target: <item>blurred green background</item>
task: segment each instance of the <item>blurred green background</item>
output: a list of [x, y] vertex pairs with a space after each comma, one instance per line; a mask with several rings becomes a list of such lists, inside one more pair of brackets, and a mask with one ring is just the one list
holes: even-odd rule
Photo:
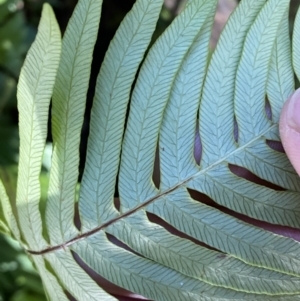
[[[6, 183], [11, 186], [17, 174], [18, 150], [18, 119], [16, 95], [16, 89], [19, 73], [27, 51], [35, 37], [42, 7], [44, 0], [0, 0], [0, 169], [5, 172], [12, 181]], [[22, 251], [16, 242], [0, 233], [0, 301], [39, 301], [46, 300], [40, 280], [29, 259]], [[96, 78], [107, 47], [123, 17], [133, 5], [134, 0], [104, 0], [98, 40], [95, 49], [89, 90], [87, 97], [87, 106], [85, 120], [82, 133], [81, 156], [81, 162], [80, 166], [81, 174], [84, 166], [85, 151], [89, 128], [89, 118]], [[184, 0], [165, 0], [165, 5], [162, 11], [153, 40], [165, 29], [176, 15]], [[73, 0], [48, 0], [54, 9], [63, 33], [69, 18], [77, 1]], [[45, 204], [47, 185], [47, 175], [51, 153], [51, 133], [49, 129], [47, 152], [46, 150], [41, 178], [42, 188], [42, 204]], [[236, 0], [220, 0], [219, 13], [227, 16], [236, 4]], [[291, 29], [295, 13], [300, 0], [292, 0], [291, 11]], [[216, 39], [223, 25], [219, 24], [214, 30], [213, 35]]]

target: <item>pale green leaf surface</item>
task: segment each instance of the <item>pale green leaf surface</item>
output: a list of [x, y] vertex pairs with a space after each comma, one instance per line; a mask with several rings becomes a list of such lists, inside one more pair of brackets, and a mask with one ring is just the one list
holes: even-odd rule
[[81, 185], [80, 200], [80, 213], [82, 220], [83, 228], [92, 228], [104, 222], [109, 218], [115, 217], [118, 214], [113, 203], [116, 176], [118, 171], [120, 152], [129, 95], [132, 83], [137, 70], [149, 43], [157, 21], [162, 4], [162, 0], [151, 0], [149, 1], [139, 0], [135, 4], [130, 12], [123, 21], [113, 39], [107, 52], [98, 77], [90, 124], [90, 131], [85, 169]]
[[[279, 186], [285, 189], [300, 192], [300, 179], [298, 175], [295, 171], [291, 164], [286, 155], [278, 151], [274, 150], [266, 144], [267, 137], [261, 137], [260, 139], [249, 145], [240, 152], [235, 153], [226, 160], [230, 163], [246, 168], [259, 177], [263, 179]], [[274, 130], [278, 131], [277, 126]], [[277, 142], [279, 138], [275, 140]], [[270, 133], [269, 131], [268, 137]]]
[[294, 70], [297, 76], [298, 80], [300, 80], [300, 8], [298, 8], [298, 9], [294, 25], [293, 38], [292, 43], [293, 41], [292, 50], [292, 54], [293, 64]]
[[19, 116], [20, 142], [19, 166], [16, 201], [19, 219], [24, 237], [28, 243], [32, 248], [40, 249], [45, 247], [46, 243], [42, 236], [42, 223], [39, 209], [40, 193], [40, 186], [39, 177], [41, 169], [42, 158], [47, 134], [47, 127], [50, 99], [52, 94], [56, 73], [60, 59], [61, 43], [60, 31], [51, 7], [46, 3], [43, 8], [41, 21], [39, 27], [36, 39], [28, 53], [23, 67], [21, 71], [17, 92]]
[[52, 254], [47, 254], [45, 257], [51, 264], [57, 275], [64, 286], [73, 296], [76, 296], [76, 300], [81, 301], [103, 301], [116, 301], [116, 299], [108, 294], [96, 284], [76, 262], [72, 256], [71, 252], [68, 250], [62, 250]]
[[291, 300], [295, 296], [277, 297], [249, 294], [210, 285], [189, 277], [187, 277], [171, 269], [135, 255], [123, 249], [116, 246], [108, 241], [104, 233], [98, 233], [85, 240], [79, 242], [71, 247], [90, 267], [110, 281], [137, 293], [156, 301], [165, 300], [179, 301], [186, 300], [205, 300], [209, 301], [236, 300]]
[[214, 208], [193, 200], [184, 188], [171, 193], [167, 196], [161, 197], [160, 200], [148, 206], [147, 210], [157, 215], [165, 220], [178, 230], [221, 251], [229, 254], [249, 264], [274, 270], [280, 272], [297, 276], [300, 276], [300, 243], [288, 238], [271, 233], [250, 225], [236, 218], [230, 216]]
[[201, 166], [204, 168], [208, 166], [236, 148], [233, 133], [234, 129], [233, 116], [234, 107], [232, 100], [234, 97], [234, 92], [236, 73], [243, 48], [244, 41], [247, 33], [254, 20], [267, 0], [260, 0], [256, 1], [248, 0], [243, 0], [231, 16], [222, 33], [212, 57], [209, 65], [203, 89], [203, 93], [200, 105], [199, 118], [199, 125], [202, 144], [202, 153]]
[[[2, 221], [0, 220], [2, 223], [2, 227], [7, 231], [4, 232], [11, 233], [12, 233], [15, 238], [19, 240], [20, 240], [20, 232], [15, 215], [14, 215], [10, 201], [5, 189], [5, 188], [1, 180], [0, 181], [0, 202], [1, 206], [0, 213], [2, 213], [3, 213], [3, 219]], [[0, 215], [2, 218], [1, 214]]]
[[153, 165], [158, 135], [158, 130], [162, 120], [163, 112], [170, 94], [171, 86], [182, 60], [193, 42], [208, 16], [216, 5], [216, 1], [201, 0], [189, 2], [184, 10], [173, 22], [160, 38], [156, 42], [150, 51], [141, 69], [132, 95], [130, 112], [127, 125], [123, 146], [122, 159], [120, 168], [119, 187], [121, 198], [121, 210], [125, 211], [141, 203], [147, 198], [153, 197], [157, 193], [152, 180]]
[[108, 227], [107, 231], [130, 247], [131, 249], [145, 257], [169, 267], [183, 274], [203, 281], [211, 284], [243, 291], [255, 293], [278, 294], [292, 294], [299, 293], [299, 286], [300, 278], [294, 277], [269, 270], [248, 265], [241, 261], [228, 255], [199, 246], [192, 242], [186, 239], [182, 239], [172, 235], [161, 226], [150, 222], [146, 217], [144, 212], [140, 211], [122, 220], [112, 226]]
[[4, 218], [1, 217], [1, 214], [0, 217], [0, 232], [4, 233], [5, 234], [10, 234], [11, 232], [7, 224], [5, 223]]
[[244, 214], [247, 213], [247, 216], [274, 224], [283, 225], [298, 228], [300, 228], [300, 212], [299, 193], [291, 191], [277, 191], [254, 183], [239, 177], [233, 174], [226, 165], [220, 165], [217, 167], [210, 170], [202, 176], [192, 181], [191, 188], [204, 193], [212, 198], [215, 202], [236, 212]]
[[284, 103], [293, 92], [295, 88], [294, 79], [294, 75], [292, 66], [291, 45], [290, 41], [289, 22], [289, 11], [287, 10], [282, 21], [278, 31], [277, 38], [274, 47], [270, 67], [267, 88], [267, 93], [269, 101], [271, 105], [272, 117], [272, 121], [277, 124], [279, 121], [281, 110]]
[[102, 0], [81, 0], [78, 3], [69, 22], [63, 38], [62, 49], [62, 55], [54, 88], [52, 108], [52, 121], [53, 149], [48, 198], [46, 214], [47, 225], [51, 242], [58, 244], [76, 235], [77, 231], [73, 223], [74, 215], [74, 206], [78, 176], [79, 154], [80, 135], [84, 116], [86, 96], [89, 80], [93, 50], [97, 36], [100, 19]]
[[239, 145], [244, 145], [255, 137], [259, 135], [270, 127], [270, 121], [267, 117], [265, 111], [265, 93], [267, 84], [266, 79], [268, 75], [270, 61], [272, 54], [273, 46], [277, 36], [277, 31], [289, 4], [289, 0], [276, 0], [267, 2], [252, 25], [248, 33], [246, 38], [240, 63], [237, 70], [236, 79], [234, 103], [234, 109], [238, 125], [238, 141]]
[[16, 200], [16, 196], [17, 176], [17, 167], [14, 165], [10, 166], [5, 166], [0, 167], [0, 178], [4, 187], [9, 200], [12, 208], [13, 214], [14, 212], [15, 217], [17, 217]]
[[[1, 230], [0, 230], [2, 233], [4, 229], [5, 230], [4, 233], [11, 233], [11, 232], [8, 225], [7, 219], [5, 216], [5, 212], [4, 208], [8, 206], [7, 210], [12, 212], [12, 208], [4, 186], [0, 178], [0, 226]], [[4, 201], [2, 200], [5, 199]]]
[[163, 190], [175, 185], [183, 179], [185, 179], [198, 170], [195, 165], [194, 152], [194, 140], [196, 124], [196, 115], [199, 105], [201, 91], [206, 69], [209, 50], [209, 46], [211, 31], [215, 13], [214, 8], [208, 16], [206, 21], [187, 54], [175, 78], [168, 103], [163, 118], [162, 125], [160, 131], [159, 145], [160, 171], [160, 189]]
[[51, 301], [65, 301], [69, 300], [63, 291], [63, 289], [55, 277], [51, 272], [47, 270], [43, 257], [39, 256], [33, 256], [33, 260], [42, 279], [45, 290], [48, 296]]

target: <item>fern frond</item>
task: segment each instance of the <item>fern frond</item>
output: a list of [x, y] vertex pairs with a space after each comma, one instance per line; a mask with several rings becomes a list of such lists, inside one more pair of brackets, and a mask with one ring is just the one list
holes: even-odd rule
[[77, 232], [73, 222], [74, 214], [75, 195], [78, 178], [79, 153], [80, 135], [83, 122], [85, 107], [85, 100], [88, 87], [91, 65], [93, 50], [96, 41], [100, 19], [102, 0], [80, 0], [76, 6], [64, 35], [62, 43], [62, 54], [53, 94], [52, 115], [52, 121], [53, 149], [46, 217], [47, 225], [51, 241], [58, 244], [75, 236]]
[[270, 129], [270, 122], [266, 116], [264, 109], [265, 104], [266, 79], [268, 74], [272, 51], [277, 36], [277, 32], [285, 13], [288, 9], [289, 4], [289, 0], [281, 1], [280, 0], [267, 2], [248, 32], [245, 42], [242, 55], [237, 72], [236, 77], [234, 105], [234, 110], [238, 125], [238, 142], [239, 146], [244, 145], [256, 137], [263, 134]]
[[215, 12], [213, 8], [208, 15], [203, 26], [200, 31], [185, 57], [175, 78], [164, 115], [160, 131], [159, 146], [159, 155], [161, 167], [160, 182], [160, 189], [163, 190], [173, 186], [195, 173], [197, 169], [195, 165], [194, 152], [194, 140], [196, 124], [196, 113], [198, 109], [203, 82], [205, 76], [208, 58], [209, 50], [210, 35], [213, 23]]
[[4, 186], [0, 178], [0, 205], [1, 203], [0, 210], [0, 228], [2, 227], [3, 230], [7, 233], [12, 233], [14, 237], [18, 240], [20, 240], [20, 232], [15, 215], [14, 215], [12, 207]]
[[171, 25], [157, 41], [151, 49], [142, 67], [134, 89], [132, 94], [130, 112], [122, 148], [122, 158], [120, 168], [120, 177], [119, 188], [121, 199], [121, 212], [131, 209], [140, 204], [146, 199], [156, 196], [157, 192], [152, 180], [153, 165], [159, 130], [162, 121], [163, 113], [169, 97], [171, 88], [178, 70], [184, 57], [200, 31], [205, 22], [216, 6], [216, 1], [200, 0], [202, 1], [190, 1], [182, 13], [175, 19]]
[[42, 279], [44, 285], [45, 291], [50, 301], [56, 301], [58, 300], [61, 301], [65, 301], [69, 300], [63, 291], [63, 289], [59, 283], [56, 278], [51, 272], [47, 270], [44, 259], [40, 256], [34, 256], [33, 258], [33, 262], [34, 262], [39, 273]]
[[271, 233], [250, 225], [219, 210], [193, 200], [185, 189], [181, 188], [156, 201], [147, 208], [148, 211], [153, 213], [165, 220], [174, 227], [180, 231], [221, 251], [231, 255], [249, 264], [270, 269], [292, 275], [299, 276], [300, 244], [294, 240]]
[[118, 215], [113, 203], [116, 176], [118, 171], [122, 138], [126, 113], [130, 90], [136, 72], [151, 38], [162, 4], [162, 0], [156, 0], [146, 1], [138, 0], [125, 18], [119, 28], [107, 52], [98, 77], [91, 118], [91, 124], [89, 140], [87, 152], [87, 160], [81, 186], [80, 203], [80, 211], [83, 228], [92, 228]]
[[201, 167], [204, 168], [235, 150], [233, 114], [234, 109], [232, 100], [234, 97], [235, 81], [238, 65], [242, 54], [244, 42], [247, 34], [257, 15], [267, 1], [263, 0], [255, 1], [247, 0], [243, 0], [231, 16], [220, 38], [209, 65], [203, 89], [203, 94], [200, 105], [199, 116], [199, 124], [202, 147]]
[[228, 158], [228, 162], [242, 167], [246, 168], [257, 176], [283, 188], [293, 191], [300, 192], [300, 184], [299, 177], [295, 170], [291, 165], [286, 155], [271, 148], [267, 143], [268, 140], [275, 141], [280, 141], [280, 139], [277, 126], [270, 130], [267, 137], [262, 137], [249, 145], [244, 150], [244, 152], [236, 153]]
[[0, 232], [4, 233], [5, 234], [10, 234], [10, 230], [8, 226], [5, 222], [3, 217], [3, 213], [1, 211], [0, 214]]
[[[79, 300], [116, 300], [95, 283], [86, 270], [78, 265], [77, 256], [94, 271], [114, 284], [157, 301], [187, 301], [192, 300], [227, 301], [250, 300], [291, 301], [300, 300], [300, 243], [290, 238], [275, 234], [245, 222], [256, 220], [300, 229], [300, 180], [284, 154], [274, 150], [269, 141], [279, 142], [278, 123], [282, 104], [293, 91], [294, 85], [290, 42], [288, 34], [288, 0], [242, 0], [230, 18], [209, 62], [209, 41], [217, 0], [191, 0], [151, 48], [141, 65], [147, 47], [148, 47], [163, 0], [138, 0], [125, 18], [109, 47], [98, 77], [92, 113], [86, 164], [80, 190], [79, 209], [81, 228], [78, 232], [74, 225], [75, 187], [77, 183], [79, 158], [78, 149], [93, 50], [101, 11], [101, 0], [79, 0], [63, 40], [62, 57], [54, 89], [53, 110], [53, 126], [54, 146], [46, 220], [51, 243], [48, 247], [39, 230], [33, 233], [34, 226], [41, 227], [36, 190], [26, 207], [35, 209], [31, 215], [19, 208], [21, 228], [25, 225], [24, 234], [33, 259], [43, 279], [46, 290], [52, 300], [66, 300], [67, 292]], [[250, 181], [235, 172], [236, 166], [251, 172], [260, 179], [279, 186], [277, 190]], [[299, 37], [299, 17], [297, 17], [293, 43], [293, 65], [296, 71], [298, 67], [297, 44]], [[155, 187], [152, 177], [158, 146], [160, 180]], [[198, 165], [194, 157], [195, 135], [201, 139], [202, 154]], [[21, 206], [20, 195], [33, 186], [28, 178], [23, 187], [19, 181], [17, 205]], [[116, 208], [113, 199], [118, 171], [119, 177], [120, 209]], [[30, 166], [26, 156], [21, 152], [20, 170]], [[8, 201], [0, 182], [0, 197], [4, 209]], [[10, 210], [3, 219], [5, 228], [19, 227], [9, 223]], [[208, 205], [202, 200], [209, 196], [217, 205]], [[198, 202], [192, 196], [191, 189], [200, 193]], [[110, 236], [125, 244], [125, 248], [116, 245]], [[33, 137], [32, 142], [42, 147], [44, 142]], [[130, 103], [128, 121], [124, 130], [128, 102]], [[21, 148], [31, 150], [22, 137]], [[140, 63], [141, 68], [132, 87]], [[24, 108], [20, 107], [20, 114], [24, 116]], [[241, 215], [246, 216], [245, 221], [240, 220]], [[26, 177], [22, 173], [18, 181]], [[154, 224], [155, 217], [161, 221]], [[200, 246], [200, 241], [209, 247]]]
[[17, 95], [18, 100], [20, 143], [19, 168], [18, 177], [16, 202], [21, 229], [25, 239], [30, 246], [37, 249], [45, 248], [48, 245], [42, 236], [42, 223], [39, 209], [40, 193], [40, 185], [39, 178], [43, 153], [47, 134], [47, 127], [50, 99], [52, 94], [56, 73], [60, 59], [61, 43], [60, 31], [52, 9], [47, 3], [43, 8], [41, 20], [36, 39], [29, 51], [26, 57], [20, 76]]
[[[299, 248], [298, 244], [287, 238], [283, 238], [253, 227], [248, 225], [205, 205], [200, 205], [190, 198], [185, 189], [179, 188], [170, 193], [167, 190], [179, 184], [190, 177], [195, 178], [188, 183], [187, 186], [198, 190], [203, 191], [207, 194], [214, 192], [211, 196], [218, 201], [220, 195], [224, 198], [224, 202], [230, 209], [230, 194], [227, 199], [223, 191], [220, 191], [224, 185], [221, 181], [221, 179], [228, 179], [229, 176], [236, 178], [232, 181], [228, 180], [228, 185], [231, 195], [234, 190], [234, 184], [237, 178], [230, 173], [227, 166], [222, 173], [222, 166], [220, 167], [216, 164], [217, 168], [213, 169], [212, 175], [203, 177], [199, 176], [193, 176], [196, 167], [194, 161], [190, 160], [195, 165], [190, 168], [191, 164], [178, 164], [173, 171], [168, 173], [164, 170], [171, 165], [169, 164], [170, 156], [175, 162], [174, 157], [181, 158], [179, 154], [182, 154], [183, 162], [189, 162], [187, 160], [188, 156], [192, 154], [192, 147], [184, 148], [176, 147], [179, 134], [175, 139], [171, 140], [172, 134], [172, 129], [175, 128], [174, 132], [178, 133], [177, 129], [181, 130], [179, 125], [180, 119], [180, 113], [185, 112], [183, 104], [182, 106], [177, 105], [180, 109], [178, 114], [174, 113], [177, 106], [172, 107], [172, 96], [167, 106], [165, 113], [171, 115], [171, 119], [168, 115], [164, 116], [163, 124], [161, 130], [160, 150], [161, 158], [161, 173], [167, 173], [165, 177], [166, 181], [162, 176], [162, 181], [160, 188], [162, 194], [166, 193], [166, 195], [155, 201], [147, 207], [147, 211], [152, 212], [159, 216], [181, 231], [212, 246], [216, 247], [220, 250], [232, 254], [249, 263], [269, 268], [294, 275], [299, 275], [297, 271], [293, 270], [293, 266], [292, 262], [298, 258], [294, 255], [298, 252], [287, 255], [282, 250], [282, 245], [286, 245], [285, 251], [294, 248]], [[133, 221], [137, 219], [131, 216], [131, 218], [125, 218], [131, 222], [119, 221], [108, 227], [106, 231], [112, 234], [130, 246], [133, 250], [146, 257], [171, 267], [176, 270], [180, 270], [177, 263], [175, 254], [166, 253], [166, 258], [170, 258], [169, 262], [164, 261], [161, 253], [162, 249], [154, 240], [149, 238], [149, 231], [153, 230], [158, 236], [157, 229], [147, 223], [147, 219], [134, 222]], [[263, 270], [259, 268], [253, 267], [251, 279], [254, 281], [242, 282], [234, 278], [234, 276], [226, 278], [226, 283], [223, 283], [219, 276], [213, 277], [206, 277], [202, 275], [197, 277], [209, 283], [239, 290], [243, 290], [249, 292], [266, 294], [292, 294], [299, 293], [297, 286], [299, 280], [295, 277], [292, 277], [271, 271]], [[228, 28], [229, 28], [235, 24], [236, 20], [235, 18], [245, 20], [249, 22], [249, 25], [253, 23], [255, 16], [254, 14], [260, 12], [257, 18], [257, 23], [262, 22], [266, 13], [270, 14], [278, 8], [278, 2], [269, 3], [264, 6], [264, 2], [259, 3], [257, 2], [251, 6], [250, 2], [244, 1], [231, 19]], [[139, 194], [132, 195], [134, 194], [132, 187], [137, 184], [141, 187], [143, 187], [143, 182], [148, 181], [150, 177], [145, 175], [138, 177], [131, 182], [131, 189], [123, 190], [123, 194], [121, 189], [124, 182], [130, 183], [130, 179], [128, 174], [122, 177], [122, 164], [121, 166], [120, 183], [121, 205], [124, 204], [124, 192], [126, 205], [127, 198], [126, 193], [131, 192], [131, 201], [134, 200], [142, 199], [141, 192], [148, 194], [148, 199], [151, 199], [152, 194], [151, 189], [141, 190]], [[243, 40], [246, 40], [246, 45], [250, 43], [247, 39], [248, 31], [246, 24], [244, 31], [239, 41], [234, 40], [237, 44], [241, 43], [240, 48], [234, 48], [242, 52]], [[273, 242], [278, 241], [278, 248], [268, 248], [267, 253], [276, 254], [278, 261], [272, 262], [273, 255], [265, 255], [264, 250], [270, 241], [272, 246], [277, 244]], [[99, 271], [99, 269], [89, 257], [88, 253], [83, 254], [79, 251], [85, 261], [93, 268]], [[232, 90], [231, 95], [234, 95], [235, 81], [235, 76], [238, 66], [236, 63], [236, 68], [229, 71], [232, 72]], [[270, 190], [269, 193], [269, 200], [276, 195], [274, 202], [276, 203], [282, 197], [278, 194]], [[278, 29], [283, 13], [287, 10], [281, 9], [278, 13], [279, 17], [276, 23], [276, 19], [271, 20], [277, 24]], [[140, 127], [135, 127], [134, 131], [128, 124], [127, 133], [131, 131], [136, 137], [137, 132]], [[188, 177], [182, 168], [178, 173], [175, 169], [181, 166], [180, 165], [185, 167], [190, 173]], [[137, 168], [138, 171], [142, 170], [142, 172], [147, 171], [151, 176], [151, 169], [146, 164], [144, 169]], [[254, 242], [254, 237], [256, 238], [261, 237], [265, 238], [257, 246]], [[257, 199], [254, 194], [244, 201], [250, 202]], [[257, 195], [259, 195], [259, 188], [253, 184], [245, 181], [247, 187], [253, 185], [258, 192]], [[254, 274], [262, 276], [262, 271], [266, 272], [265, 280], [259, 277], [255, 278]], [[139, 111], [132, 122], [136, 122], [142, 111], [140, 106]], [[174, 151], [169, 151], [168, 156], [164, 156], [164, 148], [169, 148]], [[288, 257], [289, 264], [277, 267], [281, 261], [287, 261]], [[250, 20], [240, 17], [244, 13], [249, 13], [249, 18]], [[186, 71], [183, 75], [190, 76], [183, 62], [182, 69]], [[267, 66], [267, 72], [265, 72], [264, 79], [265, 87], [267, 82], [268, 68]], [[167, 134], [165, 134], [164, 123], [171, 129]], [[198, 46], [197, 48], [195, 40], [190, 52], [193, 53], [193, 46], [201, 53]], [[129, 170], [128, 161], [128, 157], [124, 157], [127, 171]], [[296, 193], [291, 200], [291, 206], [295, 204], [295, 199], [297, 195]], [[211, 66], [218, 59], [217, 54], [215, 54], [215, 60], [213, 55]], [[241, 189], [245, 193], [241, 196], [245, 198], [247, 197], [247, 190]], [[145, 245], [144, 241], [148, 242], [149, 250], [145, 250]], [[248, 252], [256, 252], [254, 257], [249, 256]], [[140, 154], [144, 155], [144, 151], [149, 149], [141, 149], [139, 153]], [[190, 145], [193, 141], [191, 134], [190, 140], [186, 139]], [[230, 241], [230, 239], [233, 241], [224, 247], [224, 242]], [[209, 173], [210, 169], [204, 169], [203, 174]], [[276, 32], [273, 36], [274, 41], [269, 43], [274, 44], [276, 35]], [[289, 283], [292, 287], [287, 288], [285, 283]], [[204, 269], [209, 267], [206, 262], [203, 267]], [[124, 286], [124, 283], [118, 281], [118, 285]], [[241, 199], [240, 195], [235, 199], [233, 199], [233, 204], [236, 199]], [[228, 89], [227, 87], [219, 85], [222, 89]], [[125, 140], [123, 150], [126, 149], [126, 140]], [[269, 50], [270, 58], [271, 56], [272, 46]], [[213, 189], [209, 186], [212, 181], [213, 183]], [[291, 213], [294, 213], [295, 208], [291, 208]], [[220, 71], [226, 74], [227, 69]], [[179, 88], [175, 85], [174, 85], [174, 91]], [[235, 148], [232, 148], [233, 155], [236, 147], [234, 143]], [[132, 155], [133, 153], [131, 144], [131, 152], [127, 151]], [[249, 208], [245, 206], [241, 212], [245, 212], [245, 208]], [[157, 252], [161, 256], [153, 256]], [[237, 183], [239, 184], [244, 179], [240, 179]], [[266, 217], [262, 217], [263, 221], [268, 219]], [[294, 217], [291, 223], [297, 221]], [[233, 124], [231, 128], [232, 130], [231, 135], [233, 135]], [[218, 180], [219, 178], [221, 182], [215, 185]], [[78, 248], [76, 246], [74, 250], [78, 252]], [[279, 259], [282, 255], [286, 259]], [[233, 104], [232, 107], [231, 113], [233, 116]], [[189, 276], [196, 277], [195, 273]], [[286, 211], [288, 207], [282, 206]], [[249, 12], [249, 6], [253, 9]], [[250, 28], [250, 36], [253, 35]], [[91, 252], [95, 252], [95, 246]], [[237, 260], [238, 264], [244, 264], [242, 263]], [[179, 116], [179, 118], [175, 118], [172, 116]], [[226, 29], [223, 35], [226, 36]], [[229, 54], [232, 54], [229, 47]], [[201, 106], [200, 115], [203, 109]], [[144, 107], [145, 112], [148, 107]], [[185, 145], [182, 141], [180, 145]], [[131, 171], [131, 176], [135, 173]], [[192, 185], [197, 181], [197, 185]], [[252, 188], [248, 191], [253, 191], [253, 186]], [[142, 233], [141, 227], [145, 231]], [[260, 262], [262, 257], [264, 262]], [[287, 277], [285, 282], [283, 277]], [[141, 293], [145, 294], [144, 289], [143, 292], [139, 291]], [[252, 296], [248, 295], [245, 299]], [[270, 26], [265, 24], [266, 28]], [[151, 162], [150, 158], [145, 156]], [[139, 163], [140, 163], [140, 160], [135, 160]], [[235, 201], [235, 210], [237, 205]], [[249, 211], [249, 215], [251, 216], [251, 211]], [[241, 271], [238, 276], [241, 277]], [[178, 78], [180, 78], [180, 71], [179, 73]], [[224, 91], [219, 94], [223, 95]], [[196, 101], [196, 109], [197, 107], [197, 99]], [[174, 120], [173, 124], [170, 120]], [[193, 129], [192, 125], [189, 129]], [[143, 137], [147, 137], [145, 133]], [[173, 176], [175, 180], [171, 180]], [[262, 201], [260, 197], [258, 201]], [[285, 204], [287, 206], [288, 199]], [[249, 273], [245, 275], [249, 277]], [[127, 283], [124, 287], [128, 287]], [[195, 231], [195, 226], [198, 231]], [[101, 251], [96, 254], [101, 254]], [[202, 124], [200, 120], [200, 127]], [[172, 143], [173, 140], [177, 142]], [[209, 181], [211, 177], [213, 180]], [[235, 248], [239, 249], [237, 252]], [[144, 64], [146, 65], [147, 59]], [[132, 140], [129, 141], [133, 144]], [[166, 168], [164, 169], [164, 163]], [[232, 280], [230, 282], [228, 278]], [[200, 187], [199, 182], [202, 186]], [[197, 173], [202, 173], [201, 171]], [[224, 177], [224, 172], [226, 173]], [[198, 94], [200, 93], [199, 89]]]
[[61, 250], [55, 254], [47, 254], [46, 258], [50, 263], [53, 268], [56, 272], [59, 278], [66, 289], [79, 301], [84, 301], [88, 300], [95, 301], [103, 300], [104, 301], [109, 300], [114, 301], [116, 299], [109, 295], [104, 291], [81, 269], [73, 258], [70, 251]]
[[289, 35], [289, 10], [287, 10], [278, 31], [277, 39], [274, 46], [270, 67], [267, 90], [267, 94], [269, 99], [272, 111], [272, 121], [278, 124], [280, 114], [283, 104], [293, 92], [295, 90], [294, 83], [294, 76], [292, 64], [291, 45]]
[[149, 222], [144, 212], [138, 212], [133, 215], [107, 228], [107, 232], [111, 234], [123, 242], [136, 252], [147, 258], [178, 271], [183, 274], [203, 281], [209, 284], [242, 291], [254, 293], [281, 294], [294, 294], [300, 292], [298, 286], [300, 278], [295, 277], [248, 265], [241, 261], [229, 255], [202, 247], [186, 239], [181, 239], [171, 234], [162, 227], [156, 224]]
[[226, 301], [233, 300], [292, 300], [296, 296], [273, 296], [253, 294], [249, 294], [210, 285], [194, 278], [189, 277], [151, 261], [133, 254], [109, 242], [103, 233], [97, 233], [96, 235], [88, 238], [88, 239], [75, 244], [72, 248], [77, 252], [84, 261], [96, 271], [110, 281], [133, 291], [138, 292], [144, 296], [153, 300], [172, 300], [176, 301], [187, 300], [212, 300], [210, 301], [222, 300]]

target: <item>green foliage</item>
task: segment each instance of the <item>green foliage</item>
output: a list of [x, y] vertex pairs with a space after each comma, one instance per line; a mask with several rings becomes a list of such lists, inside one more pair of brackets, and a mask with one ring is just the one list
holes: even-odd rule
[[[238, 213], [272, 224], [300, 228], [300, 180], [284, 154], [270, 147], [268, 141], [280, 141], [278, 130], [279, 114], [284, 101], [294, 90], [294, 70], [299, 77], [299, 44], [300, 39], [299, 12], [295, 24], [292, 53], [290, 45], [288, 22], [289, 0], [243, 0], [232, 15], [210, 60], [209, 47], [210, 34], [217, 0], [192, 0], [153, 45], [143, 60], [157, 21], [163, 0], [138, 0], [122, 23], [110, 45], [98, 76], [92, 111], [86, 165], [79, 192], [80, 231], [74, 226], [74, 217], [78, 171], [80, 138], [93, 51], [101, 13], [101, 0], [79, 0], [62, 40], [51, 7], [45, 3], [37, 37], [28, 54], [22, 70], [18, 87], [18, 105], [20, 117], [20, 156], [16, 198], [5, 189], [5, 181], [0, 182], [0, 226], [3, 231], [14, 236], [27, 251], [41, 276], [49, 300], [67, 300], [66, 291], [79, 300], [116, 300], [90, 278], [74, 258], [72, 252], [98, 274], [117, 285], [155, 300], [300, 300], [300, 242], [263, 230], [191, 197], [189, 188], [211, 197], [217, 204]], [[53, 148], [48, 195], [45, 213], [40, 212], [39, 204], [41, 196], [40, 173], [46, 137], [49, 105], [53, 93], [52, 111]], [[281, 188], [277, 190], [257, 184], [234, 174], [232, 164], [250, 171], [258, 177]], [[185, 239], [173, 234], [164, 227], [151, 221], [149, 213], [155, 215], [185, 235]], [[194, 157], [195, 131], [201, 138], [202, 154], [199, 166]], [[152, 180], [157, 149], [159, 154], [160, 183], [158, 189]], [[113, 195], [118, 174], [120, 206], [116, 206]], [[128, 246], [129, 250], [119, 247], [108, 239], [111, 235]], [[200, 245], [195, 241], [203, 242], [214, 250]], [[42, 221], [46, 221], [46, 236]]]
[[18, 91], [17, 95], [18, 99], [20, 137], [20, 144], [19, 165], [16, 202], [18, 209], [18, 214], [22, 228], [23, 234], [28, 244], [37, 247], [44, 247], [48, 244], [41, 238], [42, 226], [39, 210], [40, 190], [40, 185], [39, 178], [47, 131], [48, 114], [50, 102], [60, 57], [61, 41], [59, 28], [54, 16], [52, 9], [49, 5], [45, 4], [39, 28], [39, 33], [28, 53], [21, 72], [18, 87]]
[[18, 160], [18, 149], [19, 145], [18, 136], [18, 127], [14, 124], [11, 112], [16, 105], [16, 96], [17, 79], [26, 53], [34, 37], [31, 30], [26, 21], [25, 13], [19, 9], [16, 1], [8, 0], [0, 2], [0, 89], [1, 93], [0, 98], [0, 162], [1, 166], [6, 165], [7, 168], [11, 168], [11, 165], [16, 165]]

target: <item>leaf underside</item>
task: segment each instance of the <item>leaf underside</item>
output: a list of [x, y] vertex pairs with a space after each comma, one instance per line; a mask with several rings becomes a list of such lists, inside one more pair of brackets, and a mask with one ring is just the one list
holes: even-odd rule
[[30, 49], [28, 53], [21, 71], [20, 76], [17, 95], [18, 101], [19, 119], [20, 145], [19, 166], [16, 201], [22, 232], [28, 244], [33, 248], [44, 248], [47, 244], [42, 235], [42, 224], [38, 205], [40, 198], [40, 186], [39, 177], [41, 169], [42, 158], [47, 135], [48, 115], [51, 95], [53, 91], [54, 83], [59, 62], [61, 49], [61, 42], [60, 31], [52, 9], [48, 4], [44, 4], [41, 21], [38, 30], [37, 38]]
[[[45, 6], [38, 36], [28, 55], [21, 75], [18, 92], [21, 146], [17, 199], [18, 215], [14, 214], [4, 187], [0, 181], [0, 229], [11, 233], [20, 241], [19, 224], [27, 247], [40, 274], [50, 300], [67, 300], [66, 291], [78, 300], [117, 300], [98, 285], [75, 261], [78, 256], [87, 266], [112, 283], [153, 300], [283, 300], [300, 300], [300, 242], [271, 232], [251, 224], [276, 225], [300, 229], [300, 180], [284, 153], [273, 149], [270, 142], [279, 143], [278, 124], [282, 105], [294, 90], [294, 71], [299, 76], [300, 17], [297, 13], [291, 48], [288, 18], [289, 0], [242, 0], [230, 18], [210, 59], [209, 43], [217, 0], [191, 0], [143, 58], [150, 42], [163, 0], [138, 0], [123, 21], [110, 45], [98, 76], [91, 118], [86, 164], [79, 195], [80, 231], [73, 224], [78, 172], [80, 133], [83, 120], [93, 47], [96, 40], [102, 0], [79, 0], [64, 36], [60, 56], [60, 38], [55, 19], [49, 6]], [[53, 88], [52, 124], [54, 145], [46, 218], [49, 243], [42, 236], [38, 177], [41, 157], [44, 146], [49, 103]], [[235, 170], [246, 170], [265, 183], [251, 181]], [[120, 195], [118, 207], [113, 201], [117, 174]], [[38, 63], [43, 56], [56, 63]], [[201, 158], [194, 156], [194, 149], [201, 149]], [[159, 176], [154, 185], [153, 175], [158, 171]]]

